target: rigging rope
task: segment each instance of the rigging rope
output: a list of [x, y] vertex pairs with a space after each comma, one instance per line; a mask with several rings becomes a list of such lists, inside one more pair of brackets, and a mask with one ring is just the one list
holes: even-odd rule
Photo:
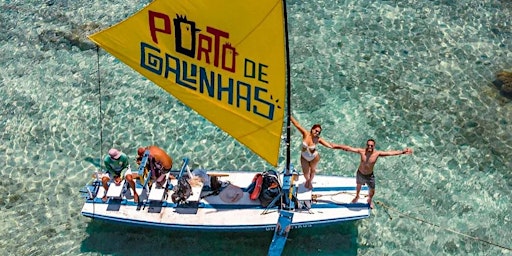
[[103, 143], [103, 122], [102, 103], [101, 84], [100, 67], [99, 46], [97, 45], [96, 44], [97, 64], [97, 72], [99, 100], [99, 114], [100, 134], [100, 167], [101, 165], [101, 152], [103, 152], [103, 147], [102, 149]]
[[[317, 198], [330, 196], [331, 197], [343, 194], [354, 195], [355, 197], [356, 193], [355, 192], [341, 191], [342, 192], [338, 192], [329, 194], [312, 194], [313, 201], [314, 200], [318, 199]], [[369, 195], [361, 192], [359, 196], [365, 197], [365, 198]]]
[[[101, 158], [103, 150], [103, 123], [102, 102], [101, 83], [100, 66], [99, 46], [97, 45], [96, 44], [97, 65], [97, 81], [98, 85], [99, 105], [99, 115], [100, 135], [100, 148], [99, 155], [100, 153], [99, 160], [99, 166], [100, 170], [98, 171], [101, 171]], [[93, 199], [93, 213], [92, 217], [94, 220], [95, 212], [95, 199], [94, 197]], [[96, 195], [93, 196], [96, 197], [98, 196]], [[98, 178], [96, 175], [96, 179]]]
[[512, 251], [512, 247], [507, 247], [481, 238], [469, 235], [453, 229], [443, 227], [440, 225], [426, 221], [426, 220], [406, 214], [379, 201], [375, 201], [377, 205], [381, 205], [384, 208], [390, 219], [392, 219], [392, 218], [388, 211], [389, 210], [396, 212], [400, 215], [421, 222], [453, 233], [458, 235], [488, 244], [497, 247], [510, 251]]

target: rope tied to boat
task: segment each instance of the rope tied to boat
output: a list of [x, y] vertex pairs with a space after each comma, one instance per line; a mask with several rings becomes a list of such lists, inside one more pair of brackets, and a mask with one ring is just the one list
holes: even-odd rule
[[[354, 192], [343, 191], [334, 193], [326, 194], [312, 194], [312, 201], [316, 202], [318, 198], [323, 197], [331, 197], [343, 194], [346, 194], [355, 196], [357, 194]], [[360, 196], [363, 196], [361, 197], [365, 198], [369, 195], [367, 194], [360, 193], [359, 197]]]
[[469, 235], [459, 231], [450, 228], [442, 227], [441, 225], [433, 223], [423, 219], [407, 214], [399, 210], [389, 206], [379, 201], [376, 201], [376, 204], [382, 206], [387, 214], [388, 214], [390, 220], [392, 220], [393, 219], [388, 210], [398, 213], [399, 216], [407, 217], [408, 218], [424, 223], [438, 228], [470, 239], [481, 242], [497, 247], [510, 251], [512, 251], [512, 247], [508, 247], [498, 244], [494, 242], [483, 239], [479, 237]]

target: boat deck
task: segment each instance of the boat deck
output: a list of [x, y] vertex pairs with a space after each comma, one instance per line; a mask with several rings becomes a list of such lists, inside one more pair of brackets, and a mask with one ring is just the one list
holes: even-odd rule
[[[95, 200], [87, 200], [83, 207], [82, 212], [84, 216], [132, 224], [177, 229], [220, 230], [255, 230], [259, 229], [270, 230], [274, 229], [280, 210], [276, 207], [268, 209], [261, 206], [259, 200], [251, 200], [249, 194], [245, 189], [251, 184], [254, 173], [235, 172], [218, 178], [240, 188], [244, 191], [241, 198], [235, 202], [223, 200], [220, 195], [210, 195], [212, 192], [202, 187], [195, 187], [192, 195], [185, 204], [177, 205], [171, 201], [172, 190], [156, 191], [152, 190], [150, 194], [143, 188], [137, 188], [141, 203], [135, 203], [130, 189], [126, 189], [124, 195], [120, 198], [111, 198], [107, 203], [101, 202], [102, 186]], [[317, 175], [313, 183], [314, 189], [310, 190], [303, 187], [304, 181], [302, 175], [297, 182], [299, 209], [294, 210], [292, 228], [320, 225], [366, 218], [370, 216], [370, 210], [365, 198], [366, 186], [361, 193], [361, 197], [357, 203], [351, 203], [355, 193], [355, 178], [351, 177], [323, 176]], [[170, 180], [175, 185], [177, 180]]]

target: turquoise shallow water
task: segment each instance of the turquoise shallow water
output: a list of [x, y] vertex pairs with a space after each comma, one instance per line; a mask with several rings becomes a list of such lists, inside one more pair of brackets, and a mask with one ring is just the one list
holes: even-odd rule
[[[293, 92], [292, 112], [306, 127], [320, 122], [324, 129], [321, 136], [333, 142], [362, 147], [368, 136], [377, 139], [377, 149], [401, 149], [407, 146], [416, 150], [413, 155], [379, 159], [376, 168], [378, 205], [369, 219], [328, 227], [292, 231], [284, 255], [511, 255], [512, 239], [512, 170], [512, 102], [500, 95], [491, 83], [498, 71], [512, 68], [512, 3], [508, 1], [382, 1], [329, 0], [325, 1], [288, 1]], [[271, 238], [271, 233], [216, 233], [174, 232], [128, 227], [93, 221], [80, 215], [81, 203], [79, 190], [88, 181], [98, 159], [112, 144], [134, 157], [138, 145], [159, 144], [175, 158], [190, 157], [194, 165], [209, 169], [230, 170], [234, 169], [263, 170], [270, 167], [215, 127], [105, 52], [99, 52], [102, 104], [105, 117], [100, 123], [96, 51], [90, 42], [75, 40], [74, 34], [82, 37], [96, 27], [107, 27], [134, 13], [148, 2], [104, 1], [4, 1], [0, 2], [0, 116], [1, 145], [0, 216], [2, 220], [0, 247], [0, 255], [225, 255], [265, 255]], [[351, 176], [357, 167], [358, 157], [349, 153], [321, 148], [321, 173]], [[293, 144], [298, 146], [301, 137], [294, 131]], [[293, 151], [294, 162], [299, 155]]]

